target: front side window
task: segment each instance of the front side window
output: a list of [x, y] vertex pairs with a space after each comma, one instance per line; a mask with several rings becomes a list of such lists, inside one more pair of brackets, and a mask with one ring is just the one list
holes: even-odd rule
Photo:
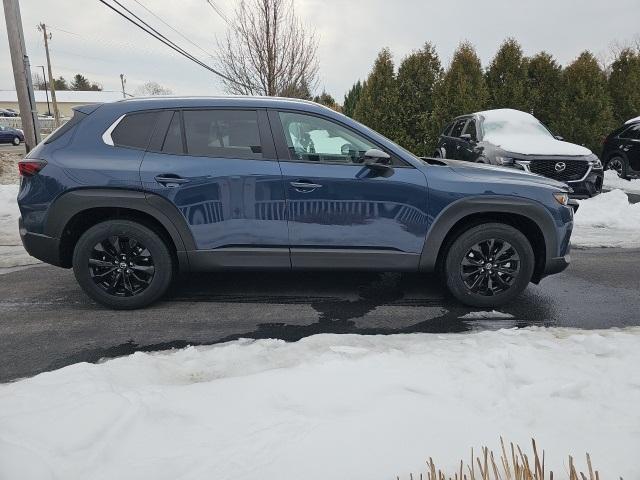
[[286, 112], [279, 112], [280, 119], [284, 130], [284, 134], [290, 155], [290, 159], [297, 160], [334, 163], [362, 163], [367, 150], [378, 147], [363, 137], [336, 123], [316, 116]]
[[467, 121], [467, 119], [460, 119], [455, 123], [451, 133], [450, 132], [450, 136], [455, 137], [460, 137], [461, 134]]
[[470, 135], [472, 140], [477, 140], [476, 129], [475, 124], [475, 120], [471, 119], [472, 120], [469, 120], [464, 129], [462, 133], [463, 134], [468, 134]]
[[241, 110], [218, 110], [187, 110], [183, 112], [183, 117], [186, 141], [186, 147], [188, 155], [229, 158], [263, 159], [257, 112]]
[[146, 149], [155, 126], [156, 121], [160, 113], [159, 111], [132, 113], [125, 116], [118, 124], [111, 134], [111, 139], [114, 145], [124, 147], [140, 149]]

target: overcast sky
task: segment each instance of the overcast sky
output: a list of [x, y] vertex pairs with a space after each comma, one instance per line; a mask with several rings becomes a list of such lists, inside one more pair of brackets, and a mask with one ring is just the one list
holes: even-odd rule
[[[319, 39], [320, 84], [340, 102], [346, 90], [358, 79], [366, 76], [377, 53], [384, 46], [390, 47], [397, 61], [427, 41], [434, 43], [444, 64], [448, 62], [457, 44], [462, 40], [470, 40], [476, 47], [484, 65], [488, 63], [503, 39], [513, 35], [522, 45], [527, 55], [545, 49], [565, 65], [587, 48], [597, 54], [606, 52], [613, 41], [623, 42], [640, 35], [640, 0], [617, 0], [615, 4], [602, 0], [486, 0], [482, 2], [469, 0], [432, 1], [422, 0], [294, 0], [298, 13], [307, 24], [315, 28]], [[50, 43], [54, 75], [69, 79], [78, 72], [102, 84], [105, 90], [120, 90], [119, 74], [124, 73], [127, 79], [127, 89], [133, 91], [147, 80], [154, 80], [180, 94], [214, 95], [225, 93], [214, 75], [183, 58], [130, 24], [96, 0], [21, 0], [21, 9], [27, 49], [32, 65], [43, 65], [45, 61], [42, 34], [35, 28], [40, 21], [50, 25], [53, 38]], [[160, 23], [133, 0], [120, 0], [196, 56], [210, 64], [207, 54], [215, 54], [216, 38], [224, 35], [225, 23], [204, 0], [138, 0], [200, 47], [194, 46]], [[0, 89], [14, 89], [4, 20], [0, 26]], [[218, 0], [214, 3], [229, 16], [233, 13], [236, 1]]]

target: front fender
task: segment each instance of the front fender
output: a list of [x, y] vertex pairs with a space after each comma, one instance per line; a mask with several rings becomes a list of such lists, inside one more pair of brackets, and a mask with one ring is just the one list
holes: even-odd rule
[[546, 259], [557, 257], [558, 245], [558, 236], [554, 220], [550, 213], [539, 203], [533, 200], [517, 197], [510, 197], [486, 195], [466, 197], [453, 202], [443, 209], [432, 222], [427, 234], [420, 261], [420, 271], [433, 271], [436, 267], [440, 251], [447, 235], [460, 220], [475, 214], [512, 214], [526, 217], [536, 223], [542, 232], [545, 242]]

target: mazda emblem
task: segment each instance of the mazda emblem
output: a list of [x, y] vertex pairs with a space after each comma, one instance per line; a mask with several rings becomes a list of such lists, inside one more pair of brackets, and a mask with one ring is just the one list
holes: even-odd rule
[[565, 170], [566, 168], [566, 163], [562, 162], [557, 162], [555, 165], [555, 171], [557, 172], [561, 172]]

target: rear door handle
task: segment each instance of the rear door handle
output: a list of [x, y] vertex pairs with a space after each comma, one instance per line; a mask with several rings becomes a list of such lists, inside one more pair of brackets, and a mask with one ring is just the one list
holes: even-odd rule
[[298, 191], [303, 192], [307, 192], [323, 187], [321, 186], [323, 185], [314, 183], [303, 181], [295, 181], [290, 183], [291, 186]]
[[170, 174], [163, 174], [155, 176], [155, 180], [159, 183], [165, 186], [174, 187], [189, 182], [189, 179], [178, 176], [180, 175]]

